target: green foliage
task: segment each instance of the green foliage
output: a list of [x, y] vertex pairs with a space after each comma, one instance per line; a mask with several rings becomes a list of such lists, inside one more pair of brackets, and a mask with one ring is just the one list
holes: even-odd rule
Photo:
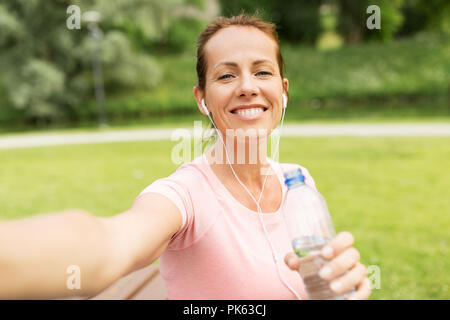
[[23, 35], [24, 31], [19, 21], [18, 17], [7, 10], [5, 4], [0, 4], [0, 30], [3, 30], [0, 34], [0, 45], [3, 46], [7, 45], [10, 41], [14, 41], [16, 39], [20, 39]]
[[271, 0], [273, 11], [273, 21], [279, 26], [280, 38], [293, 43], [303, 43], [314, 44], [316, 41], [321, 31], [320, 21], [319, 8], [323, 1], [321, 0], [313, 0], [291, 1], [286, 2], [282, 1]]
[[[387, 41], [398, 35], [411, 35], [423, 30], [441, 31], [450, 32], [450, 23], [448, 17], [450, 13], [450, 2], [443, 0], [360, 0], [313, 0], [291, 1], [265, 0], [220, 0], [223, 15], [228, 16], [236, 15], [242, 12], [251, 14], [259, 10], [263, 19], [271, 21], [277, 24], [280, 38], [291, 43], [303, 43], [314, 44], [323, 29], [320, 24], [320, 15], [329, 8], [337, 8], [338, 30], [348, 43], [355, 43], [367, 40], [378, 40]], [[381, 29], [369, 30], [365, 24], [370, 15], [366, 10], [371, 5], [376, 5], [380, 8], [381, 18]]]
[[[19, 114], [13, 110], [18, 110], [23, 120], [32, 120], [40, 118], [51, 120], [76, 118], [87, 101], [93, 97], [92, 59], [94, 42], [89, 33], [87, 24], [82, 20], [81, 30], [69, 30], [66, 26], [66, 20], [70, 16], [65, 12], [70, 5], [75, 4], [80, 7], [81, 13], [91, 10], [96, 10], [101, 13], [100, 26], [103, 30], [103, 36], [98, 41], [105, 85], [107, 94], [118, 94], [130, 90], [147, 90], [155, 87], [161, 79], [162, 71], [152, 56], [137, 52], [132, 41], [124, 31], [129, 24], [147, 39], [157, 39], [169, 36], [169, 44], [180, 51], [199, 29], [199, 25], [195, 20], [182, 19], [179, 25], [169, 25], [177, 20], [171, 14], [172, 10], [184, 3], [184, 0], [155, 1], [127, 0], [108, 1], [104, 0], [78, 1], [61, 0], [50, 4], [43, 0], [24, 1], [6, 0], [0, 4], [0, 80], [4, 96], [0, 98], [6, 102], [0, 114]], [[198, 6], [203, 0], [196, 0], [190, 4]]]
[[[207, 22], [185, 16], [185, 5], [204, 6], [204, 0], [171, 0], [164, 2], [133, 0], [62, 0], [49, 4], [43, 0], [4, 0], [0, 6], [0, 123], [8, 123], [20, 119], [60, 119], [70, 121], [82, 119], [93, 119], [97, 117], [92, 70], [92, 42], [85, 22], [80, 30], [68, 30], [66, 26], [68, 4], [79, 4], [83, 13], [94, 8], [102, 13], [101, 27], [104, 32], [100, 45], [106, 92], [106, 108], [109, 116], [115, 118], [145, 117], [155, 115], [197, 112], [191, 88], [197, 81], [195, 71], [195, 40]], [[415, 32], [424, 28], [442, 31], [446, 24], [442, 17], [449, 6], [445, 1], [400, 0], [372, 2], [381, 6], [381, 31], [367, 31], [366, 25], [368, 1], [301, 1], [294, 3], [286, 3], [269, 0], [258, 1], [222, 0], [222, 13], [228, 15], [240, 13], [243, 8], [249, 14], [259, 9], [263, 18], [277, 23], [290, 84], [291, 103], [301, 110], [301, 114], [313, 118], [329, 106], [331, 111], [322, 114], [352, 113], [353, 101], [365, 108], [374, 105], [366, 102], [376, 97], [384, 104], [388, 100], [396, 104], [396, 96], [421, 97], [417, 108], [423, 108], [427, 113], [448, 114], [448, 94], [450, 68], [449, 41], [448, 33], [425, 33], [402, 41], [386, 43], [364, 43], [325, 52], [302, 46], [298, 42], [313, 42], [319, 29], [315, 21], [319, 12], [323, 29], [332, 33], [338, 23], [348, 22], [347, 36], [351, 34], [354, 27], [364, 27], [359, 39], [390, 39], [396, 34], [407, 34], [403, 27], [399, 30], [402, 19], [405, 27], [416, 17]], [[336, 10], [322, 10], [328, 7], [336, 8], [345, 4], [348, 8], [341, 17]], [[425, 108], [427, 99], [433, 95], [437, 98], [429, 102], [436, 108]], [[410, 103], [402, 101], [401, 106]]]
[[113, 11], [110, 6], [110, 0], [97, 0], [101, 4], [97, 9], [102, 12], [105, 11], [110, 20], [109, 28], [114, 28], [123, 31], [136, 47], [144, 51], [158, 54], [173, 53], [178, 53], [195, 45], [195, 40], [206, 25], [206, 23], [197, 18], [192, 17], [186, 14], [187, 9], [204, 9], [204, 4], [205, 0], [178, 0], [158, 1], [154, 0], [148, 1], [136, 0], [130, 2], [135, 2], [140, 5], [140, 9], [135, 12], [131, 15], [122, 11], [131, 5], [129, 0], [116, 1]]
[[[445, 32], [450, 33], [450, 21], [448, 18], [450, 14], [450, 3], [446, 0], [362, 0], [358, 1], [346, 0], [330, 0], [329, 3], [336, 5], [339, 9], [339, 21], [338, 30], [346, 39], [350, 43], [355, 43], [364, 40], [381, 40], [386, 41], [398, 36], [413, 35], [422, 31]], [[381, 29], [377, 30], [370, 30], [366, 28], [366, 21], [370, 14], [366, 13], [366, 10], [369, 5], [379, 5], [381, 16]]]
[[204, 0], [185, 0], [185, 4], [190, 6], [194, 6], [192, 7], [200, 9], [205, 9], [205, 5], [206, 5]]
[[181, 52], [190, 47], [194, 46], [197, 38], [206, 26], [206, 23], [199, 20], [187, 17], [183, 17], [172, 23], [169, 28], [167, 33], [167, 37], [166, 46], [168, 46], [172, 52]]
[[[403, 17], [401, 10], [404, 0], [362, 0], [358, 1], [346, 0], [336, 0], [336, 4], [339, 10], [339, 19], [338, 30], [345, 38], [348, 43], [356, 43], [364, 39], [390, 40], [400, 28], [403, 21]], [[371, 14], [365, 12], [370, 5], [376, 5], [380, 8], [381, 28], [377, 29], [369, 30], [366, 25], [367, 20]]]
[[[412, 38], [383, 44], [375, 43], [364, 43], [331, 51], [319, 51], [313, 48], [291, 45], [284, 43], [281, 47], [286, 65], [286, 76], [289, 80], [290, 104], [289, 115], [298, 114], [298, 118], [336, 117], [340, 115], [347, 118], [353, 114], [363, 117], [374, 112], [381, 117], [383, 110], [392, 115], [450, 115], [448, 89], [450, 85], [450, 61], [448, 47], [450, 36], [434, 34], [423, 34]], [[164, 70], [163, 80], [155, 89], [143, 92], [132, 92], [113, 97], [107, 97], [107, 110], [113, 114], [129, 115], [129, 117], [138, 117], [185, 113], [189, 111], [194, 114], [198, 112], [192, 92], [192, 88], [197, 82], [195, 70], [196, 62], [194, 49], [179, 55], [164, 55], [157, 58], [158, 63]]]
[[418, 32], [422, 30], [442, 31], [443, 32], [450, 33], [450, 2], [447, 0], [404, 0], [404, 6], [402, 7], [402, 11], [404, 18], [404, 22], [399, 32], [402, 35], [406, 35]]
[[[29, 59], [24, 66], [20, 69], [18, 73], [11, 73], [7, 80], [14, 84], [21, 83], [14, 90], [10, 90], [9, 98], [15, 107], [21, 109], [27, 109], [27, 113], [31, 116], [40, 117], [50, 117], [53, 115], [60, 115], [60, 111], [56, 102], [55, 98], [63, 94], [64, 84], [64, 74], [49, 62], [38, 59]], [[23, 83], [21, 79], [27, 79]]]
[[280, 39], [294, 43], [302, 42], [309, 43], [314, 43], [320, 32], [319, 10], [322, 0], [281, 1], [277, 0], [220, 0], [221, 5], [222, 15], [228, 16], [237, 15], [243, 12], [250, 14], [258, 11], [263, 19], [273, 22], [277, 24]]
[[94, 4], [93, 9], [101, 13], [103, 18], [106, 22], [106, 28], [119, 28], [124, 24], [131, 24], [137, 28], [146, 38], [153, 39], [163, 39], [171, 21], [172, 15], [172, 11], [183, 4], [185, 0], [166, 0], [162, 1], [152, 0], [101, 0], [94, 0]]
[[356, 46], [344, 47], [338, 50], [318, 52], [311, 48], [300, 48], [296, 46], [286, 45], [282, 47], [286, 63], [287, 76], [290, 80], [290, 95], [292, 100], [297, 97], [302, 100], [314, 98], [339, 97], [344, 98], [359, 97], [390, 96], [398, 94], [440, 94], [447, 93], [450, 85], [450, 67], [449, 50], [450, 36], [435, 34], [420, 34], [413, 38], [388, 43], [381, 45], [377, 43], [367, 43]]

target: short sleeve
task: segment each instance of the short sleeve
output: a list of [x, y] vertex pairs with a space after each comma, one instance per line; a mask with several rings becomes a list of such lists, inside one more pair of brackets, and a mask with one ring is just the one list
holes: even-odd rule
[[174, 242], [178, 240], [190, 225], [192, 221], [193, 212], [193, 208], [191, 198], [189, 192], [185, 186], [178, 181], [173, 180], [169, 178], [164, 178], [155, 181], [141, 192], [139, 196], [146, 193], [155, 193], [163, 196], [170, 200], [178, 209], [182, 217], [182, 225], [178, 232], [174, 234], [169, 245], [169, 248], [174, 245]]

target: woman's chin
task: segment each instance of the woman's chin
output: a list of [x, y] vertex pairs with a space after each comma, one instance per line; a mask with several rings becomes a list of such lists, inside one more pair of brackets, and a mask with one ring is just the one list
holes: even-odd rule
[[232, 138], [232, 137], [236, 138], [241, 141], [244, 141], [244, 139], [258, 139], [265, 138], [270, 135], [273, 129], [272, 124], [262, 123], [257, 123], [253, 124], [249, 124], [237, 126], [234, 126], [231, 128], [226, 129], [226, 134], [227, 138]]

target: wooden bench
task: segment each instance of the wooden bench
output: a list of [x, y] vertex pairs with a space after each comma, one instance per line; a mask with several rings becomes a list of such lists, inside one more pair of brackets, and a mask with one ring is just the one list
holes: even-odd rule
[[63, 298], [65, 300], [80, 300], [84, 299], [95, 300], [167, 300], [167, 293], [164, 281], [160, 274], [157, 265], [151, 265], [136, 271], [118, 280], [99, 294], [91, 297], [84, 297], [78, 296]]

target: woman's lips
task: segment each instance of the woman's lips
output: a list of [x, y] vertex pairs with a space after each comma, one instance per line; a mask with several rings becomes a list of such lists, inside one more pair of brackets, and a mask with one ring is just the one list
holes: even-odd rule
[[267, 109], [268, 108], [258, 107], [254, 107], [256, 108], [251, 108], [239, 109], [232, 111], [231, 114], [242, 120], [253, 120], [261, 118], [264, 114], [264, 113]]

